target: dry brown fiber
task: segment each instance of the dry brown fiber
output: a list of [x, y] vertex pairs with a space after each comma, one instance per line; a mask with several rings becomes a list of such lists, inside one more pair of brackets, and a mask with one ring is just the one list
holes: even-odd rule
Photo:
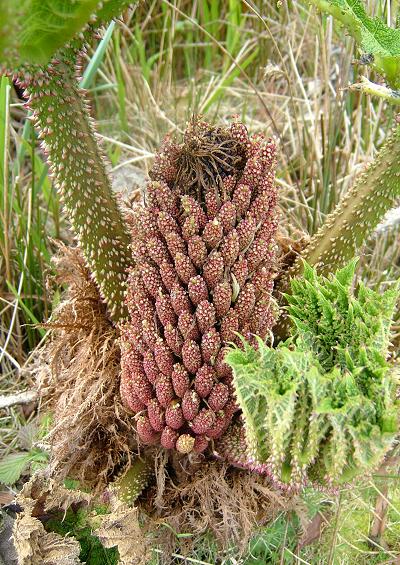
[[[119, 357], [118, 334], [106, 317], [105, 308], [77, 250], [62, 246], [56, 260], [59, 283], [66, 284], [68, 288], [65, 298], [54, 315], [54, 321], [48, 324], [53, 330], [53, 337], [37, 358], [33, 369], [38, 377], [40, 389], [44, 400], [41, 410], [51, 412], [54, 419], [49, 439], [51, 447], [51, 476], [59, 480], [68, 477], [75, 478], [99, 494], [115, 475], [128, 466], [132, 453], [137, 453], [132, 415], [121, 405], [119, 398]], [[145, 493], [139, 502], [140, 515], [144, 518], [144, 530], [151, 535], [153, 542], [159, 542], [165, 551], [163, 560], [175, 549], [176, 537], [171, 530], [159, 525], [168, 523], [175, 532], [191, 532], [196, 536], [211, 530], [222, 549], [234, 543], [244, 550], [256, 526], [268, 522], [279, 511], [297, 504], [295, 499], [283, 498], [279, 492], [272, 490], [266, 479], [247, 472], [231, 468], [218, 461], [205, 461], [203, 456], [193, 461], [185, 457], [167, 456], [165, 450], [157, 450], [155, 475], [158, 479]], [[189, 551], [191, 543], [187, 540], [185, 548]]]
[[119, 401], [119, 357], [118, 334], [107, 318], [104, 306], [77, 249], [62, 246], [56, 260], [58, 282], [68, 287], [65, 298], [54, 314], [53, 321], [46, 326], [53, 329], [53, 338], [38, 355], [33, 369], [37, 376], [44, 403], [41, 410], [51, 412], [53, 420], [50, 436], [52, 474], [60, 478], [72, 477], [97, 490], [103, 488], [114, 474], [130, 463], [130, 455], [135, 448], [132, 418]]

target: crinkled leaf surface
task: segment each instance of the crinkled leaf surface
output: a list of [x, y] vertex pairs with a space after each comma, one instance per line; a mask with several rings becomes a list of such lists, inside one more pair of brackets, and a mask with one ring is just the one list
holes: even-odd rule
[[396, 412], [396, 379], [387, 358], [390, 341], [390, 327], [398, 293], [397, 285], [381, 294], [365, 287], [361, 281], [354, 289], [353, 282], [356, 264], [355, 260], [328, 278], [317, 274], [315, 269], [305, 263], [302, 277], [292, 281], [292, 295], [288, 296], [288, 309], [295, 324], [293, 338], [273, 348], [258, 340], [257, 350], [244, 342], [243, 350], [232, 348], [224, 359], [233, 368], [233, 382], [238, 403], [242, 409], [249, 458], [266, 465], [278, 481], [301, 484], [307, 473], [312, 473], [314, 479], [339, 484], [376, 467], [392, 444], [397, 431]]
[[355, 38], [363, 52], [374, 56], [374, 64], [379, 71], [386, 75], [387, 80], [391, 86], [398, 88], [400, 84], [400, 29], [390, 28], [379, 18], [375, 17], [369, 17], [365, 9], [365, 4], [359, 0], [312, 0], [313, 4], [323, 11], [329, 13], [336, 19], [346, 26], [351, 35]]
[[125, 0], [106, 0], [101, 3], [97, 0], [0, 0], [0, 61], [10, 68], [25, 63], [46, 64], [56, 51], [72, 39], [75, 35], [83, 30], [89, 22], [96, 20], [96, 26], [100, 25], [119, 15], [124, 8], [130, 3]]

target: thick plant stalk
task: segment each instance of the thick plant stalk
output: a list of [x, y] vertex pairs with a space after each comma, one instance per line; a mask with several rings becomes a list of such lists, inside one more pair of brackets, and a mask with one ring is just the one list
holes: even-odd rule
[[113, 481], [109, 487], [111, 491], [116, 493], [118, 499], [128, 504], [134, 504], [142, 492], [147, 486], [154, 473], [153, 462], [151, 459], [144, 459], [136, 458], [127, 472]]
[[75, 75], [72, 50], [67, 49], [64, 54], [65, 59], [53, 61], [47, 68], [34, 67], [31, 74], [23, 72], [21, 83], [26, 89], [26, 94], [29, 98], [28, 106], [33, 110], [33, 118], [42, 140], [42, 146], [46, 152], [55, 184], [60, 192], [68, 212], [69, 217], [91, 273], [115, 321], [121, 320], [125, 315], [125, 307], [124, 303], [127, 269], [132, 263], [129, 247], [130, 241], [106, 171], [104, 161], [94, 134], [93, 122], [89, 114], [83, 90], [79, 89]]
[[129, 239], [107, 175], [103, 158], [98, 147], [83, 90], [79, 89], [75, 74], [77, 57], [96, 29], [107, 23], [129, 5], [129, 0], [105, 0], [98, 2], [91, 0], [51, 0], [19, 2], [12, 0], [6, 2], [0, 1], [2, 19], [0, 23], [0, 74], [10, 75], [23, 86], [37, 127], [43, 140], [42, 145], [47, 153], [51, 171], [65, 204], [88, 267], [115, 321], [125, 318], [126, 310], [124, 303], [127, 267], [132, 263], [129, 248]]
[[375, 83], [369, 80], [368, 78], [361, 76], [358, 82], [353, 84], [348, 87], [349, 90], [363, 93], [369, 95], [376, 96], [385, 100], [394, 105], [400, 105], [400, 94], [398, 90], [395, 90], [385, 85]]
[[400, 127], [397, 125], [375, 159], [358, 178], [354, 185], [347, 193], [335, 209], [327, 218], [324, 224], [314, 236], [302, 254], [281, 280], [281, 288], [287, 293], [289, 279], [300, 274], [303, 268], [303, 259], [316, 268], [320, 274], [326, 275], [342, 267], [355, 256], [357, 251], [381, 221], [388, 210], [395, 205], [396, 199], [400, 197]]

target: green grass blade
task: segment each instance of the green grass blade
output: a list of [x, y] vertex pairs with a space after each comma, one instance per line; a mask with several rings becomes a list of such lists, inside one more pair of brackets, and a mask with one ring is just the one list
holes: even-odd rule
[[103, 38], [100, 42], [85, 71], [80, 82], [80, 86], [85, 89], [89, 89], [92, 85], [93, 81], [98, 69], [102, 62], [108, 45], [111, 39], [115, 27], [115, 23], [113, 20], [109, 25]]
[[0, 178], [1, 218], [3, 228], [0, 235], [1, 249], [3, 257], [5, 277], [11, 277], [10, 254], [10, 246], [8, 229], [9, 223], [10, 206], [9, 201], [9, 181], [8, 177], [9, 173], [8, 166], [9, 138], [9, 114], [10, 92], [11, 88], [7, 77], [3, 76], [0, 85]]

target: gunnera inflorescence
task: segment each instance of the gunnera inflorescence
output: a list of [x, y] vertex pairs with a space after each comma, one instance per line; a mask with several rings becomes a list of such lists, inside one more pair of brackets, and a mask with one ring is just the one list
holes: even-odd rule
[[218, 438], [226, 431], [238, 409], [233, 393], [231, 368], [223, 362], [228, 342], [240, 343], [238, 333], [253, 342], [254, 333], [264, 339], [274, 324], [276, 311], [271, 299], [274, 274], [274, 237], [277, 226], [277, 191], [274, 178], [276, 148], [274, 141], [261, 135], [250, 136], [242, 123], [235, 121], [227, 128], [211, 126], [207, 123], [193, 120], [188, 126], [181, 145], [167, 137], [156, 157], [145, 194], [145, 202], [136, 209], [132, 221], [132, 235], [135, 266], [130, 272], [127, 299], [130, 320], [122, 328], [122, 361], [121, 394], [124, 402], [136, 415], [137, 433], [145, 444], [158, 444], [181, 453], [202, 452], [208, 447], [210, 440]]

